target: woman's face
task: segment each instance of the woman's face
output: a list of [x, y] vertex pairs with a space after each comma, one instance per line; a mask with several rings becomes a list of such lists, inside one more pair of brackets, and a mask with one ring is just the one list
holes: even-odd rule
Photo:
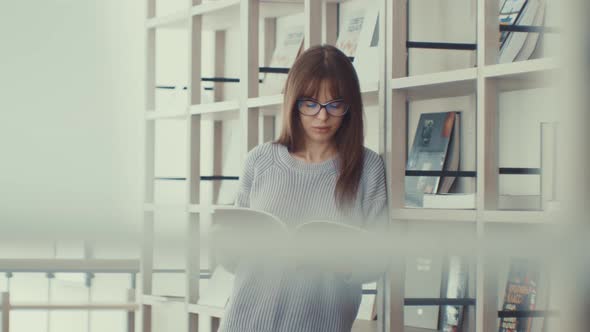
[[[335, 134], [341, 125], [343, 117], [341, 116], [333, 116], [328, 113], [325, 107], [324, 107], [314, 116], [299, 114], [300, 119], [304, 132], [306, 143], [311, 143], [330, 144]], [[319, 92], [312, 98], [323, 104], [341, 97], [339, 96], [332, 96], [330, 93], [328, 83], [325, 81], [320, 84]]]

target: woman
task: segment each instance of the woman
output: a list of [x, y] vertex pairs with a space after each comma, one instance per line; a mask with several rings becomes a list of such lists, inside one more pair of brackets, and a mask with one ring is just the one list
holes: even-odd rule
[[[311, 219], [331, 220], [365, 228], [373, 228], [387, 225], [387, 203], [384, 164], [379, 155], [363, 146], [363, 109], [358, 78], [350, 60], [334, 46], [314, 46], [300, 55], [289, 72], [285, 88], [282, 132], [278, 140], [257, 146], [247, 156], [235, 205], [270, 212], [292, 226]], [[362, 294], [362, 283], [377, 279], [380, 274], [357, 270], [347, 274], [296, 270], [289, 266], [268, 269], [241, 263], [235, 271], [236, 278], [233, 292], [220, 328], [224, 332], [274, 332], [279, 331], [308, 332], [349, 332], [358, 310]]]

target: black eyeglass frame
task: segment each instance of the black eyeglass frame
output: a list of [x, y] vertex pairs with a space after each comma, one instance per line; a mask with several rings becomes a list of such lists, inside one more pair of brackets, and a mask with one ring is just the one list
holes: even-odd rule
[[[331, 116], [338, 117], [342, 117], [347, 114], [350, 108], [350, 104], [344, 103], [344, 99], [340, 98], [329, 101], [328, 102], [324, 104], [312, 98], [300, 98], [296, 100], [297, 111], [298, 110], [302, 115], [309, 116], [316, 116], [320, 112], [322, 108], [325, 108], [327, 113]], [[300, 111], [299, 103], [304, 101], [311, 101], [316, 103], [320, 105], [320, 107], [315, 114], [306, 114]], [[344, 112], [340, 115], [335, 115], [330, 112], [327, 107], [330, 104], [335, 102], [342, 102], [345, 104], [346, 108]]]

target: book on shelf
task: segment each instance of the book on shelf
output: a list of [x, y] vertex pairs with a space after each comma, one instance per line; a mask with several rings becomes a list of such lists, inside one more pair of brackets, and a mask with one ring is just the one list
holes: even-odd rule
[[[468, 265], [465, 258], [458, 256], [450, 256], [445, 263], [443, 283], [441, 296], [444, 298], [453, 299], [467, 298], [468, 294]], [[466, 306], [460, 305], [444, 305], [440, 307], [440, 313], [439, 330], [445, 332], [461, 332], [463, 329], [463, 324], [466, 311]]]
[[[545, 0], [504, 0], [500, 12], [500, 25], [540, 26], [544, 23], [545, 7]], [[500, 33], [500, 49], [498, 63], [509, 63], [515, 61], [525, 60], [530, 58], [537, 46], [541, 34], [537, 32], [513, 32], [505, 31]]]
[[[304, 35], [304, 19], [302, 14], [281, 17], [277, 22], [276, 45], [271, 58], [269, 66], [277, 68], [291, 68], [297, 57], [302, 50]], [[262, 95], [273, 95], [282, 93], [283, 91], [287, 76], [286, 74], [278, 73], [266, 73], [260, 88]]]
[[[413, 143], [408, 158], [406, 169], [418, 171], [442, 171], [444, 167], [447, 154], [457, 112], [440, 112], [436, 113], [425, 113], [421, 114], [416, 130]], [[441, 177], [439, 176], [406, 176], [405, 181], [405, 190], [406, 206], [411, 207], [422, 207], [424, 194], [438, 193]], [[447, 181], [447, 186], [452, 181]]]
[[[376, 294], [363, 294], [361, 300], [357, 314], [356, 319], [367, 320], [373, 320], [377, 319]], [[377, 285], [375, 282], [363, 285], [363, 289], [376, 289]]]
[[[413, 256], [406, 259], [405, 284], [405, 298], [439, 298], [441, 291], [443, 262], [441, 257], [417, 257]], [[439, 314], [439, 308], [436, 306], [404, 306], [404, 325], [407, 326], [435, 330], [438, 328]]]
[[[448, 171], [458, 171], [460, 167], [460, 157], [461, 143], [460, 124], [461, 126], [460, 117], [460, 112], [455, 112], [455, 115], [452, 132], [448, 147], [447, 153], [444, 164], [443, 170]], [[441, 178], [437, 193], [449, 193], [456, 181], [456, 177], [451, 176], [447, 176]]]
[[[507, 311], [530, 311], [536, 309], [538, 284], [540, 275], [540, 268], [538, 263], [533, 260], [520, 258], [511, 258], [503, 301], [502, 310]], [[532, 332], [533, 317], [506, 317], [500, 319], [499, 332]]]

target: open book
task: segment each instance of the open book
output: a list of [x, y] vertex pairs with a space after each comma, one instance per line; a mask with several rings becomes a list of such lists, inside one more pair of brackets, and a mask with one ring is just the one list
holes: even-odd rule
[[[215, 258], [219, 265], [215, 269], [207, 287], [198, 304], [224, 308], [230, 296], [237, 264], [242, 260], [250, 262], [256, 260], [271, 263], [276, 259], [282, 264], [293, 264], [299, 269], [311, 269], [339, 273], [350, 282], [367, 284], [378, 279], [386, 268], [386, 264], [377, 257], [386, 257], [375, 252], [379, 249], [370, 231], [357, 227], [329, 220], [311, 220], [291, 226], [273, 214], [264, 211], [247, 208], [229, 206], [215, 208], [212, 221], [212, 242]], [[376, 313], [375, 309], [376, 298], [375, 294], [365, 294], [356, 319], [375, 319]], [[372, 284], [372, 289], [377, 285]]]
[[386, 267], [383, 259], [386, 255], [379, 251], [380, 242], [376, 240], [377, 234], [362, 228], [330, 220], [311, 220], [299, 223], [295, 226], [289, 225], [277, 217], [267, 212], [253, 209], [236, 207], [215, 208], [212, 221], [212, 241], [216, 259], [228, 271], [233, 273], [239, 260], [259, 261], [268, 264], [276, 263], [294, 266], [298, 269], [307, 268], [345, 275], [352, 282], [364, 283], [377, 280]]

